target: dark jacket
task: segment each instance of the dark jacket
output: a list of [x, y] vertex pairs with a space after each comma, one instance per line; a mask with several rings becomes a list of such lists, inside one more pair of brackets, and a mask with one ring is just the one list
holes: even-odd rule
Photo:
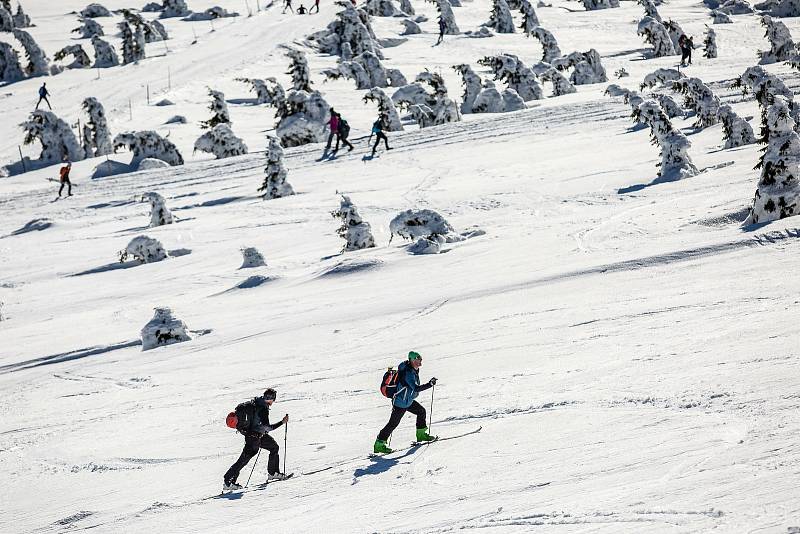
[[270, 424], [269, 419], [269, 406], [263, 397], [257, 397], [250, 401], [240, 405], [241, 410], [237, 409], [237, 416], [242, 420], [244, 415], [245, 422], [239, 430], [246, 434], [253, 433], [263, 434], [279, 428], [284, 422], [280, 421], [275, 424]]
[[399, 364], [398, 369], [398, 379], [397, 392], [393, 399], [393, 405], [402, 408], [408, 408], [414, 401], [420, 392], [428, 389], [432, 386], [429, 384], [420, 385], [419, 372], [406, 360]]

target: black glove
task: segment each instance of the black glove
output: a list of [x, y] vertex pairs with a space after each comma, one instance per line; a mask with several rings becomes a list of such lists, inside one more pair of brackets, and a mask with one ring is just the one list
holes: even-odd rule
[[428, 384], [432, 386], [435, 386], [437, 382], [437, 379], [434, 377], [429, 380]]

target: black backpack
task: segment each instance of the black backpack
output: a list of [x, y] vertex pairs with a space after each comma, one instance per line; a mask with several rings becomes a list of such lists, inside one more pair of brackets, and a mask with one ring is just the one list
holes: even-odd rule
[[343, 119], [340, 119], [338, 128], [338, 132], [340, 136], [345, 138], [349, 135], [350, 129], [350, 127], [347, 121]]
[[249, 429], [253, 421], [255, 413], [255, 403], [251, 400], [237, 405], [235, 412], [237, 419], [236, 430], [242, 433], [246, 433]]

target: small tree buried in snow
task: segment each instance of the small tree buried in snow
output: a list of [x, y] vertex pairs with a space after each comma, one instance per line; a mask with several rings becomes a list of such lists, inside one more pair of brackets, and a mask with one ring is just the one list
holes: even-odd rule
[[448, 0], [427, 0], [435, 4], [439, 13], [439, 19], [443, 22], [445, 29], [444, 33], [447, 35], [457, 35], [461, 33], [456, 21], [450, 4]]
[[[796, 0], [768, 0], [761, 3], [755, 4], [756, 9], [762, 10], [766, 11], [769, 15], [776, 17], [796, 17], [800, 16], [800, 3]], [[744, 1], [747, 7], [750, 7]]]
[[323, 72], [328, 79], [338, 79], [342, 77], [355, 80], [357, 89], [370, 89], [374, 87], [382, 88], [389, 87], [400, 87], [408, 84], [407, 80], [399, 70], [384, 68], [379, 58], [371, 52], [365, 52], [347, 61], [341, 60], [335, 69], [328, 69]]
[[330, 105], [326, 102], [318, 91], [308, 93], [304, 91], [291, 91], [286, 98], [286, 106], [278, 109], [279, 121], [276, 128], [276, 133], [282, 145], [286, 147], [298, 146], [309, 143], [323, 142], [325, 138], [325, 131], [330, 109]]
[[42, 76], [48, 75], [50, 71], [49, 64], [49, 60], [42, 49], [38, 45], [34, 39], [25, 30], [14, 29], [13, 33], [15, 38], [21, 43], [24, 49], [28, 63], [23, 70], [28, 77]]
[[[449, 98], [443, 78], [439, 74], [426, 71], [417, 76], [414, 83], [398, 89], [391, 98], [396, 104], [408, 106], [409, 110], [421, 128], [460, 121], [461, 119], [456, 103]], [[432, 94], [426, 91], [423, 84], [428, 84], [433, 90]]]
[[781, 96], [775, 96], [767, 112], [765, 132], [761, 142], [767, 145], [756, 168], [760, 168], [761, 174], [750, 212], [745, 224], [765, 223], [798, 214], [797, 202], [800, 195], [800, 186], [798, 182], [800, 175], [800, 138], [794, 130], [796, 124], [790, 113], [789, 102]]
[[89, 117], [83, 128], [83, 145], [85, 154], [87, 158], [109, 154], [113, 152], [113, 147], [105, 113], [104, 108], [100, 102], [94, 97], [87, 97], [82, 104], [83, 109], [85, 110]]
[[724, 105], [719, 108], [718, 115], [723, 127], [723, 138], [725, 142], [724, 149], [732, 148], [751, 144], [756, 141], [753, 130], [747, 121], [737, 115], [729, 105]]
[[508, 5], [505, 0], [493, 0], [491, 15], [489, 20], [485, 25], [488, 27], [492, 28], [498, 33], [515, 33], [515, 27], [512, 15]]
[[149, 202], [151, 207], [150, 218], [150, 227], [156, 227], [174, 223], [174, 218], [170, 211], [166, 205], [166, 201], [163, 196], [155, 192], [149, 192], [142, 195], [141, 200]]
[[113, 67], [119, 65], [119, 57], [111, 44], [95, 35], [92, 39], [92, 44], [94, 48], [95, 62], [93, 66], [96, 68], [104, 68]]
[[[250, 90], [256, 94], [256, 100], [258, 104], [272, 104], [276, 95], [274, 89], [268, 84], [271, 82], [279, 86], [275, 78], [262, 79], [246, 78], [235, 78], [235, 81], [246, 83], [250, 85]], [[283, 91], [281, 86], [281, 95], [283, 95]]]
[[164, 26], [158, 20], [149, 21], [140, 15], [124, 8], [122, 11], [123, 16], [128, 23], [136, 28], [137, 31], [141, 30], [145, 43], [151, 43], [169, 39], [168, 34]]
[[522, 0], [520, 3], [520, 12], [522, 13], [523, 19], [520, 29], [522, 30], [527, 37], [530, 37], [535, 29], [540, 23], [532, 3], [528, 0]]
[[699, 171], [692, 162], [688, 154], [688, 150], [691, 146], [691, 144], [684, 134], [678, 130], [673, 129], [665, 135], [661, 142], [661, 152], [662, 160], [660, 165], [659, 178], [663, 181], [673, 181], [697, 175]]
[[479, 64], [490, 68], [494, 74], [495, 80], [500, 80], [507, 84], [508, 88], [514, 90], [525, 102], [544, 98], [542, 89], [537, 80], [537, 76], [530, 67], [526, 66], [517, 56], [509, 54], [503, 54], [496, 56], [488, 56], [478, 61]]
[[0, 82], [12, 83], [20, 80], [24, 78], [24, 74], [22, 70], [17, 52], [8, 44], [0, 41]]
[[42, 147], [38, 162], [46, 164], [52, 164], [59, 163], [65, 159], [72, 161], [78, 161], [83, 159], [83, 152], [78, 141], [69, 125], [50, 111], [38, 110], [31, 113], [27, 121], [20, 125], [25, 132], [24, 144], [31, 144], [39, 140]]
[[718, 56], [717, 46], [716, 39], [716, 32], [711, 28], [707, 26], [704, 40], [704, 44], [703, 57], [710, 59], [717, 58]]
[[749, 67], [734, 83], [732, 87], [741, 88], [744, 93], [752, 92], [761, 108], [762, 128], [762, 133], [766, 132], [767, 122], [767, 112], [775, 97], [782, 96], [787, 100], [791, 115], [795, 122], [795, 128], [800, 120], [800, 107], [793, 102], [793, 93], [780, 78], [773, 74], [769, 73], [760, 66]]
[[80, 13], [81, 17], [90, 18], [111, 17], [112, 15], [110, 11], [106, 8], [100, 4], [96, 3], [89, 3]]
[[525, 104], [521, 97], [512, 89], [505, 89], [501, 94], [496, 88], [494, 82], [487, 80], [483, 80], [480, 93], [477, 96], [472, 106], [472, 113], [500, 113], [520, 110], [525, 108]]
[[539, 26], [532, 31], [531, 35], [539, 40], [543, 49], [542, 61], [546, 63], [551, 63], [561, 57], [562, 54], [555, 37], [551, 32]]
[[572, 67], [574, 70], [570, 76], [570, 82], [575, 85], [585, 85], [599, 83], [603, 83], [608, 81], [606, 71], [602, 64], [600, 55], [595, 49], [591, 49], [587, 52], [574, 52], [566, 56], [559, 58], [551, 64], [560, 70], [565, 70]]
[[472, 113], [473, 105], [476, 99], [483, 87], [483, 83], [481, 77], [474, 72], [470, 65], [466, 64], [452, 66], [454, 70], [462, 75], [462, 83], [464, 87], [464, 93], [462, 98], [462, 102], [460, 107], [461, 113], [466, 114]]
[[363, 98], [364, 103], [373, 102], [378, 106], [378, 116], [383, 119], [383, 123], [387, 131], [402, 131], [403, 127], [395, 105], [391, 98], [380, 88], [373, 88], [366, 93]]
[[308, 64], [307, 59], [304, 53], [295, 49], [289, 49], [285, 54], [291, 61], [287, 74], [291, 76], [292, 82], [292, 88], [297, 91], [301, 91], [311, 92], [310, 70]]
[[661, 23], [663, 22], [662, 18], [660, 14], [657, 9], [656, 4], [651, 0], [638, 0], [638, 3], [644, 7], [645, 17], [649, 17]]
[[167, 258], [167, 254], [161, 243], [156, 239], [143, 235], [134, 238], [130, 241], [125, 250], [120, 253], [120, 261], [126, 261], [130, 258], [141, 263], [152, 263], [161, 261]]
[[254, 247], [241, 248], [243, 258], [243, 262], [240, 268], [241, 269], [263, 267], [267, 265], [264, 257], [260, 251]]
[[132, 167], [137, 167], [140, 161], [146, 158], [150, 158], [162, 160], [172, 166], [183, 165], [184, 161], [180, 153], [172, 142], [164, 138], [154, 131], [140, 131], [136, 132], [127, 132], [119, 134], [114, 138], [113, 142], [115, 151], [120, 148], [125, 147], [133, 153], [133, 158], [131, 162]]
[[183, 17], [187, 16], [191, 13], [184, 0], [163, 0], [162, 4], [163, 8], [160, 17], [161, 18]]
[[20, 28], [24, 28], [33, 27], [33, 25], [30, 18], [24, 11], [21, 4], [17, 4], [17, 10], [13, 17], [15, 27]]
[[0, 6], [0, 32], [12, 32], [15, 27], [13, 17], [10, 11], [4, 7]]
[[662, 23], [651, 17], [646, 16], [639, 22], [637, 33], [645, 38], [645, 41], [653, 47], [652, 57], [662, 57], [676, 54], [672, 41], [666, 27]]
[[364, 8], [367, 13], [372, 16], [385, 17], [401, 16], [403, 14], [394, 4], [391, 0], [367, 0], [364, 5]]
[[72, 30], [73, 33], [79, 33], [81, 38], [91, 38], [95, 36], [104, 36], [104, 30], [100, 24], [91, 18], [80, 18], [81, 25], [79, 27]]
[[144, 36], [140, 28], [136, 28], [135, 32], [127, 22], [123, 21], [118, 26], [122, 40], [122, 53], [123, 65], [125, 65], [138, 62], [146, 57]]
[[231, 122], [226, 102], [222, 92], [213, 90], [209, 88], [208, 93], [212, 100], [208, 108], [212, 113], [212, 117], [205, 121], [201, 121], [201, 128], [213, 128], [220, 124], [226, 124], [230, 125]]
[[443, 244], [462, 240], [462, 237], [454, 233], [453, 227], [439, 214], [432, 210], [425, 209], [421, 210], [407, 210], [397, 215], [390, 223], [390, 231], [392, 236], [397, 235], [404, 239], [416, 241], [409, 248], [409, 252], [416, 254], [440, 253]]
[[650, 95], [659, 102], [659, 104], [669, 118], [678, 117], [684, 117], [685, 115], [683, 110], [671, 96], [664, 94], [657, 93]]
[[267, 153], [267, 165], [264, 170], [265, 176], [262, 186], [257, 191], [263, 192], [262, 196], [263, 200], [279, 198], [295, 194], [291, 185], [286, 181], [287, 173], [282, 161], [283, 157], [283, 149], [279, 140], [274, 137], [270, 137]]
[[73, 44], [65, 47], [60, 50], [53, 56], [56, 61], [62, 61], [70, 54], [73, 58], [73, 62], [66, 67], [72, 69], [89, 68], [91, 65], [91, 61], [88, 55], [80, 44]]
[[418, 23], [410, 19], [403, 19], [402, 21], [404, 29], [401, 35], [406, 35], [421, 34], [422, 31]]
[[643, 81], [640, 85], [640, 89], [643, 90], [646, 88], [653, 88], [658, 85], [671, 87], [671, 82], [676, 81], [684, 77], [682, 73], [675, 69], [660, 68], [646, 75]]
[[357, 55], [367, 51], [375, 53], [379, 58], [383, 58], [380, 49], [380, 45], [371, 26], [369, 15], [362, 9], [357, 9], [349, 2], [335, 2], [345, 9], [336, 14], [337, 19], [330, 23], [326, 29], [309, 36], [309, 41], [316, 44], [317, 48], [322, 52], [340, 56], [343, 60], [350, 60], [353, 55]]
[[192, 340], [187, 331], [187, 326], [180, 320], [174, 317], [170, 308], [155, 308], [155, 312], [154, 316], [144, 327], [141, 332], [142, 342], [142, 350], [144, 351], [163, 346]]
[[764, 65], [789, 60], [796, 50], [796, 46], [787, 27], [780, 21], [773, 20], [770, 16], [764, 15], [761, 19], [761, 24], [766, 28], [765, 37], [769, 42], [771, 50], [759, 52], [760, 59], [759, 64]]
[[242, 139], [238, 138], [227, 124], [218, 124], [210, 130], [197, 139], [194, 145], [194, 151], [201, 151], [214, 154], [217, 159], [221, 159], [246, 154], [248, 152], [247, 147]]
[[612, 8], [616, 8], [620, 7], [619, 0], [583, 0], [583, 5], [587, 11], [592, 10], [608, 9]]
[[553, 92], [552, 96], [555, 97], [561, 96], [567, 94], [575, 93], [576, 89], [572, 83], [568, 80], [554, 67], [550, 66], [549, 68], [544, 69], [540, 75], [540, 78], [544, 81], [548, 81], [552, 83], [553, 88]]
[[339, 209], [331, 212], [332, 216], [341, 220], [342, 224], [336, 233], [346, 241], [342, 252], [352, 251], [375, 247], [375, 242], [372, 234], [370, 225], [362, 219], [356, 207], [348, 196], [342, 195]]
[[683, 78], [673, 83], [673, 90], [684, 95], [684, 105], [694, 111], [697, 115], [697, 120], [693, 126], [697, 128], [704, 128], [715, 124], [719, 121], [718, 114], [720, 103], [719, 98], [715, 95], [711, 89], [698, 78]]

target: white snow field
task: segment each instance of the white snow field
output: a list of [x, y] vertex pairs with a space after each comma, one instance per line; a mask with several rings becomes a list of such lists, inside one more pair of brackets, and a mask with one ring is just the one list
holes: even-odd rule
[[[58, 165], [0, 180], [0, 532], [341, 532], [776, 533], [800, 532], [800, 357], [797, 332], [800, 220], [792, 217], [757, 227], [741, 227], [757, 186], [760, 144], [725, 150], [721, 123], [695, 131], [695, 116], [671, 120], [692, 142], [688, 154], [701, 173], [679, 181], [657, 183], [659, 153], [621, 98], [605, 96], [606, 83], [577, 86], [577, 93], [537, 100], [518, 113], [465, 115], [460, 123], [388, 133], [392, 150], [370, 160], [366, 139], [377, 112], [350, 80], [322, 82], [336, 59], [302, 46], [303, 37], [328, 25], [340, 7], [323, 0], [319, 16], [282, 15], [280, 6], [234, 0], [189, 0], [195, 12], [218, 4], [243, 16], [210, 22], [163, 21], [173, 39], [147, 45], [148, 58], [133, 66], [77, 70], [0, 87], [0, 165], [17, 161], [21, 130], [42, 81], [47, 81], [55, 113], [70, 124], [85, 119], [80, 102], [93, 95], [105, 106], [112, 135], [128, 130], [155, 130], [176, 144], [187, 164], [91, 180], [92, 171], [105, 156], [73, 164], [74, 197], [56, 202]], [[296, 195], [265, 201], [257, 191], [264, 179], [266, 133], [274, 133], [274, 108], [258, 104], [237, 77], [274, 78], [289, 86], [283, 43], [306, 51], [315, 88], [350, 122], [355, 151], [322, 160], [323, 144], [286, 148], [283, 162]], [[563, 54], [597, 48], [611, 82], [633, 89], [656, 68], [676, 68], [678, 56], [644, 59], [648, 47], [635, 32], [644, 8], [627, 0], [618, 8], [584, 12], [580, 3], [556, 0], [536, 11], [542, 25], [556, 36]], [[476, 62], [488, 54], [515, 53], [530, 67], [542, 57], [540, 42], [519, 32], [480, 39], [450, 35], [436, 48], [436, 6], [413, 0], [424, 32], [384, 50], [383, 66], [400, 69], [410, 81], [427, 67], [445, 77], [450, 98], [460, 102], [462, 87], [452, 65], [467, 63], [484, 78], [491, 74]], [[437, 377], [431, 432], [442, 437], [476, 433], [376, 458], [367, 457], [391, 407], [377, 390], [382, 373], [411, 350], [423, 354], [422, 381]], [[289, 428], [272, 432], [295, 479], [266, 486], [266, 455], [257, 462], [248, 492], [219, 497], [223, 474], [241, 451], [243, 440], [223, 420], [236, 405], [272, 386], [279, 392], [272, 420], [290, 414]], [[685, 75], [699, 78], [759, 132], [760, 111], [754, 97], [730, 86], [768, 45], [756, 14], [714, 26], [720, 57], [706, 60], [699, 49]], [[480, 229], [486, 234], [443, 245], [444, 254], [411, 255], [400, 236], [390, 240], [388, 221], [407, 209], [435, 209], [460, 233]], [[75, 39], [76, 11], [89, 2], [23, 0], [36, 27], [28, 29], [50, 56]], [[208, 87], [224, 92], [235, 132], [252, 153], [220, 160], [192, 148], [209, 113]], [[341, 254], [345, 242], [336, 234], [341, 193], [348, 195], [372, 230], [377, 247]], [[140, 334], [156, 308], [169, 308], [191, 340], [142, 351]], [[710, 12], [699, 0], [670, 0], [658, 7], [664, 20], [673, 19], [699, 43]], [[141, 234], [159, 241], [170, 257], [150, 263], [118, 262], [118, 253]], [[473, 0], [452, 9], [462, 33], [489, 20], [491, 1]], [[176, 222], [150, 228], [150, 192], [162, 195]], [[371, 18], [380, 39], [398, 38], [402, 18]], [[392, 447], [406, 448], [414, 437], [414, 418], [407, 415], [392, 437]], [[795, 89], [800, 86], [798, 71], [780, 62], [764, 67]], [[257, 247], [267, 265], [240, 270], [245, 247]], [[97, 19], [115, 44], [117, 16]], [[141, 7], [146, 1], [110, 0], [106, 8]], [[799, 39], [800, 19], [781, 19]], [[128, 164], [132, 154], [121, 151], [110, 159]], [[26, 156], [38, 157], [38, 144], [21, 148]], [[163, 125], [178, 113], [189, 123]], [[431, 391], [418, 397], [430, 413]], [[623, 67], [631, 76], [617, 80], [613, 73]], [[246, 483], [252, 460], [238, 480]]]

